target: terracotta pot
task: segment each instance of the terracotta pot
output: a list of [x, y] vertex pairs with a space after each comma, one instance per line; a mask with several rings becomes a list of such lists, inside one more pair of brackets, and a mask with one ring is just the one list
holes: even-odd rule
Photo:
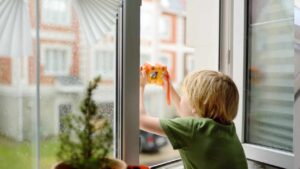
[[[111, 169], [126, 169], [127, 167], [126, 163], [124, 161], [117, 159], [110, 159], [112, 163]], [[51, 168], [54, 169], [74, 169], [74, 168], [62, 162], [60, 162], [56, 164]]]

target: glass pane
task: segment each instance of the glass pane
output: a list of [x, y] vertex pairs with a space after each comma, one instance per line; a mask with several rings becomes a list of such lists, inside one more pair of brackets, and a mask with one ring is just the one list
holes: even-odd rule
[[[105, 22], [114, 23], [116, 18], [114, 14], [110, 19], [108, 15], [99, 15], [98, 11], [102, 11], [102, 7], [106, 8], [106, 4], [95, 5], [89, 4], [92, 1], [81, 1], [78, 4], [76, 0], [71, 1], [67, 0], [42, 0], [42, 13], [41, 28], [40, 32], [41, 36], [41, 64], [41, 124], [40, 128], [41, 134], [41, 155], [40, 168], [45, 169], [49, 169], [58, 161], [57, 156], [59, 149], [58, 135], [66, 129], [66, 124], [62, 122], [65, 116], [72, 113], [77, 115], [81, 114], [80, 107], [82, 100], [85, 96], [85, 90], [90, 80], [101, 74], [102, 79], [97, 89], [94, 93], [93, 97], [98, 107], [97, 112], [107, 117], [112, 121], [114, 120], [115, 102], [115, 70], [106, 68], [107, 64], [116, 63], [109, 60], [115, 60], [116, 54], [116, 29], [115, 25], [110, 26], [104, 23], [102, 19], [106, 19]], [[98, 70], [109, 70], [104, 73], [112, 75], [108, 77]], [[98, 19], [92, 16], [93, 13], [104, 18]], [[109, 51], [110, 55], [105, 59], [104, 53]], [[46, 66], [49, 69], [46, 73], [42, 68]], [[48, 53], [52, 53], [49, 55], [43, 56]], [[104, 59], [99, 59], [100, 55]], [[45, 62], [42, 58], [46, 58]]]
[[293, 123], [294, 101], [294, 75], [295, 68], [294, 63], [295, 59], [294, 52], [294, 0], [263, 0], [253, 0], [249, 2], [249, 6], [248, 41], [247, 70], [248, 74], [247, 81], [246, 137], [246, 141], [253, 144], [261, 145], [278, 149], [289, 151], [293, 151]]
[[36, 73], [36, 57], [33, 46], [35, 45], [35, 36], [33, 32], [37, 29], [31, 25], [35, 25], [35, 16], [33, 11], [29, 16], [29, 7], [34, 11], [35, 5], [26, 1], [10, 0], [8, 1], [0, 1], [0, 12], [0, 169], [29, 169], [36, 168], [37, 161], [36, 150], [36, 132], [37, 126], [36, 119], [36, 81], [35, 77]]
[[42, 15], [42, 21], [48, 24], [58, 25], [65, 26], [71, 23], [71, 9], [69, 3], [66, 3], [66, 0], [43, 0], [42, 3], [42, 9], [41, 7]]
[[[188, 60], [188, 56], [192, 57], [193, 53], [189, 52], [191, 48], [188, 47], [185, 41], [186, 29], [186, 0], [162, 0], [160, 1], [143, 1], [143, 4], [141, 8], [141, 43], [140, 64], [142, 65], [148, 62], [152, 64], [159, 63], [166, 65], [171, 76], [171, 80], [174, 87], [180, 94], [180, 85], [185, 74], [189, 72], [185, 70], [191, 70], [189, 61]], [[179, 158], [179, 153], [173, 149], [167, 138], [152, 134], [141, 130], [140, 133], [141, 144], [140, 149], [140, 163], [142, 164], [151, 165], [156, 164], [177, 158]], [[153, 116], [161, 118], [173, 118], [177, 116], [174, 105], [170, 106], [167, 103], [166, 96], [161, 86], [152, 85], [148, 85], [145, 92], [145, 106], [147, 113]]]

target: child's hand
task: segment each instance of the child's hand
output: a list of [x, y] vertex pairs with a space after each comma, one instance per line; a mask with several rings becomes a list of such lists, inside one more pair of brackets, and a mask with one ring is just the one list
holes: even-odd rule
[[146, 72], [143, 70], [141, 70], [140, 73], [140, 87], [145, 87], [145, 86], [147, 83], [147, 79]]

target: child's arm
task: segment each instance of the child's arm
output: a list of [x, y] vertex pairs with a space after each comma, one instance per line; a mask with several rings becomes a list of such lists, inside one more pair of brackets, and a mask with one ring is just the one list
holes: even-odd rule
[[140, 128], [143, 130], [160, 135], [165, 136], [165, 134], [163, 130], [160, 125], [159, 118], [148, 116], [150, 115], [147, 115], [144, 104], [144, 89], [147, 81], [146, 76], [144, 72], [142, 72], [140, 78], [140, 97], [139, 101], [140, 111]]
[[[174, 88], [172, 84], [170, 82], [170, 90], [172, 103], [174, 104], [176, 111], [177, 115], [181, 117], [190, 116], [192, 116], [192, 113], [191, 112], [187, 114], [186, 112], [182, 112], [182, 110], [180, 108], [181, 97], [180, 96]], [[167, 84], [167, 80], [165, 76], [164, 80], [164, 84], [166, 84]], [[167, 88], [167, 87], [168, 86], [164, 85], [163, 89], [164, 88], [165, 91]]]

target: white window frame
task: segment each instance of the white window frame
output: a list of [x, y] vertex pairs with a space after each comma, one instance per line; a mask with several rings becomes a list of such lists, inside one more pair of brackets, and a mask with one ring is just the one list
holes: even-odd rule
[[135, 165], [139, 165], [139, 136], [140, 132], [139, 127], [139, 106], [135, 103], [139, 103], [139, 78], [140, 42], [140, 12], [141, 0], [123, 0], [123, 8], [120, 9], [121, 16], [118, 21], [118, 51], [116, 59], [116, 92], [116, 96], [115, 109], [117, 113], [115, 123], [117, 123], [115, 136], [119, 139], [116, 140], [115, 146], [117, 147], [115, 155], [116, 157], [124, 160], [128, 164]]
[[[70, 1], [68, 0], [57, 0], [60, 1], [65, 1], [67, 7], [66, 16], [67, 14], [66, 19], [67, 20], [63, 22], [51, 21], [48, 20], [45, 18], [49, 17], [49, 14], [46, 14], [46, 11], [44, 5], [45, 7], [46, 2], [42, 1], [41, 4], [42, 8], [41, 13], [42, 11], [42, 22], [43, 24], [47, 24], [57, 26], [69, 26], [67, 27], [71, 26], [72, 9], [71, 8]], [[46, 1], [50, 1], [52, 0], [48, 0]]]
[[[173, 14], [172, 16], [168, 15], [162, 14], [158, 20], [159, 22], [158, 21], [159, 26], [158, 33], [161, 41], [162, 40], [167, 40], [167, 41], [171, 39], [172, 39], [172, 35], [174, 30], [173, 29], [173, 19], [172, 21]], [[177, 29], [176, 27], [175, 29]]]
[[[238, 134], [243, 144], [246, 155], [248, 159], [260, 162], [279, 167], [291, 169], [299, 169], [300, 167], [300, 122], [299, 124], [300, 114], [296, 111], [300, 111], [300, 105], [299, 100], [295, 102], [294, 115], [294, 123], [293, 140], [294, 144], [293, 149], [293, 153], [291, 153], [262, 146], [253, 145], [245, 142], [244, 134], [245, 124], [245, 99], [245, 69], [246, 57], [247, 41], [246, 43], [247, 35], [247, 11], [247, 0], [240, 0], [238, 1], [234, 1], [233, 14], [233, 44], [232, 75], [235, 82], [238, 88], [240, 96], [240, 102], [238, 111], [238, 115], [235, 121]], [[299, 88], [299, 78], [298, 80], [298, 90]]]
[[63, 45], [55, 45], [43, 44], [41, 47], [41, 53], [42, 58], [41, 62], [44, 67], [46, 63], [46, 51], [49, 50], [62, 50], [66, 51], [66, 59], [67, 57], [66, 66], [66, 70], [65, 70], [62, 72], [57, 72], [52, 70], [50, 71], [44, 69], [44, 73], [45, 75], [56, 76], [65, 76], [70, 74], [70, 69], [72, 61], [72, 48], [71, 46]]

